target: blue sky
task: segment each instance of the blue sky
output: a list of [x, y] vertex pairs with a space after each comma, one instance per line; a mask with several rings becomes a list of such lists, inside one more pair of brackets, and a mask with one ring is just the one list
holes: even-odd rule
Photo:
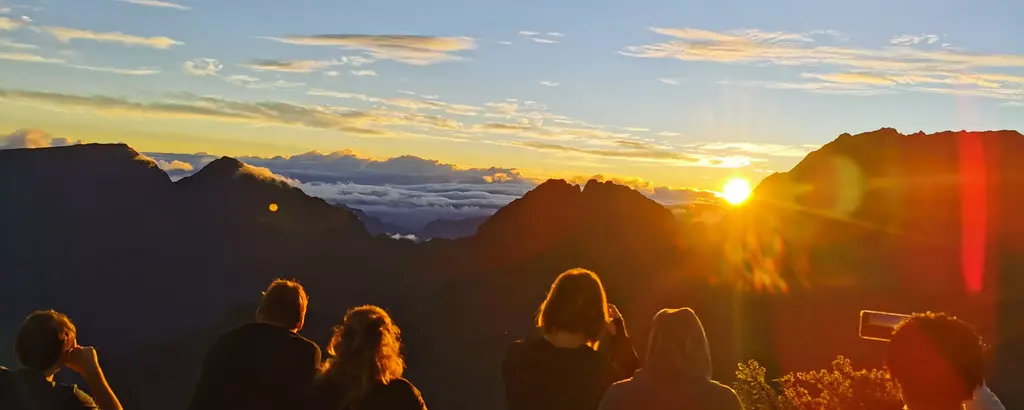
[[0, 0], [0, 132], [37, 127], [57, 136], [94, 142], [126, 142], [143, 151], [271, 156], [350, 149], [372, 159], [409, 154], [467, 167], [510, 166], [533, 178], [599, 175], [647, 181], [655, 185], [717, 189], [732, 176], [758, 180], [773, 171], [787, 171], [803, 154], [841, 134], [893, 127], [905, 132], [971, 129], [1023, 129], [1024, 117], [1024, 30], [1019, 25], [1024, 6], [1011, 1], [846, 1], [560, 1], [473, 2], [466, 0], [349, 2], [315, 1]]

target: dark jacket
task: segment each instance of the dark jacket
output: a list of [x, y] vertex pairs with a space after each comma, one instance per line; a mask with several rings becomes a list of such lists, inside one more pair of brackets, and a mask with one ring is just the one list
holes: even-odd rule
[[235, 409], [258, 410], [291, 410], [301, 403], [319, 369], [321, 355], [319, 347], [309, 340], [287, 329], [264, 323], [250, 323], [227, 332], [216, 341], [205, 357], [199, 380], [189, 405], [188, 410], [216, 410]]
[[630, 377], [638, 366], [638, 359], [621, 319], [616, 321], [617, 335], [602, 342], [598, 351], [586, 346], [571, 349], [556, 347], [542, 337], [538, 336], [515, 342], [507, 350], [503, 364], [503, 379], [508, 410], [596, 410], [605, 391], [612, 383]]
[[7, 410], [94, 410], [99, 409], [90, 396], [74, 385], [61, 384], [50, 381], [40, 372], [28, 369], [12, 371], [0, 366], [0, 409]]
[[[374, 385], [358, 405], [358, 410], [428, 410], [418, 390], [407, 380], [399, 378], [387, 384], [379, 383]], [[322, 377], [316, 380], [310, 397], [305, 410], [337, 410], [344, 396], [345, 390], [330, 378]]]

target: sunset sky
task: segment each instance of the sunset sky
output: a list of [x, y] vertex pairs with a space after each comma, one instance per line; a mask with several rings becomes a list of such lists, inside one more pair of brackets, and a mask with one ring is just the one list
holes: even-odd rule
[[845, 132], [856, 133], [890, 126], [904, 132], [974, 129], [1024, 129], [1024, 4], [1009, 0], [974, 2], [963, 0], [917, 1], [726, 0], [718, 1], [493, 1], [179, 0], [0, 0], [0, 135], [24, 128], [40, 128], [55, 136], [90, 142], [126, 142], [140, 151], [270, 157], [349, 149], [365, 157], [381, 159], [408, 154], [467, 167], [508, 167], [534, 178], [603, 175], [643, 179], [663, 187], [717, 189], [735, 175], [757, 181], [772, 171], [786, 171], [808, 152]]

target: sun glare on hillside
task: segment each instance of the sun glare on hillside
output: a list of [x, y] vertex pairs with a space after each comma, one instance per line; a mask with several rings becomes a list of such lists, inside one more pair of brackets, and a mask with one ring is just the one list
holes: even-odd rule
[[732, 178], [723, 186], [722, 197], [729, 203], [736, 205], [740, 204], [747, 200], [751, 193], [751, 187], [748, 180], [740, 178]]

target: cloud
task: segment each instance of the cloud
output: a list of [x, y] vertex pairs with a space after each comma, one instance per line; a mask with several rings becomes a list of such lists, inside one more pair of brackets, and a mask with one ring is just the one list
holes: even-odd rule
[[737, 142], [704, 142], [702, 143], [690, 144], [685, 147], [698, 150], [705, 152], [724, 152], [738, 154], [757, 154], [778, 157], [802, 158], [812, 151], [820, 147], [809, 145], [787, 145], [767, 143]]
[[71, 145], [84, 144], [82, 140], [73, 141], [66, 138], [56, 138], [52, 136], [44, 131], [37, 129], [21, 129], [5, 136], [0, 136], [0, 150], [5, 149], [32, 148], [44, 148]]
[[191, 7], [169, 2], [162, 1], [158, 0], [117, 0], [122, 2], [146, 6], [164, 8], [169, 8], [181, 10], [191, 10]]
[[463, 37], [449, 37], [398, 35], [329, 34], [322, 35], [304, 36], [266, 37], [268, 39], [282, 43], [315, 46], [335, 46], [366, 51], [373, 58], [383, 60], [391, 60], [413, 65], [428, 65], [448, 61], [458, 60], [463, 58], [453, 53], [472, 49], [476, 47], [474, 39]]
[[496, 43], [500, 44], [505, 45], [510, 45], [514, 44], [510, 41], [499, 41]]
[[144, 68], [136, 69], [129, 69], [105, 67], [98, 67], [81, 65], [69, 64], [69, 67], [91, 71], [102, 72], [126, 75], [151, 75], [158, 74], [162, 71], [155, 69]]
[[1006, 107], [1024, 107], [1024, 102], [1016, 101], [1009, 101], [1001, 104], [999, 105]]
[[682, 80], [678, 78], [660, 78], [659, 81], [666, 84], [673, 85], [680, 85]]
[[243, 163], [243, 165], [239, 172], [249, 174], [265, 180], [275, 181], [294, 186], [300, 185], [299, 181], [277, 174], [267, 168]]
[[19, 29], [26, 26], [26, 22], [22, 20], [7, 18], [9, 17], [0, 17], [0, 30], [7, 31], [11, 31]]
[[0, 38], [0, 48], [20, 49], [21, 50], [37, 49], [40, 47], [36, 45], [17, 42], [9, 39], [4, 38]]
[[376, 71], [372, 70], [354, 70], [350, 71], [350, 73], [355, 76], [376, 76], [378, 75]]
[[541, 81], [540, 84], [549, 87], [556, 87], [561, 85], [561, 83], [559, 82], [545, 81]]
[[194, 169], [192, 165], [183, 161], [175, 160], [169, 162], [162, 160], [155, 160], [155, 162], [159, 168], [165, 171], [193, 171]]
[[425, 99], [424, 100], [407, 98], [388, 98], [376, 97], [363, 94], [341, 92], [319, 89], [312, 89], [307, 91], [307, 95], [361, 100], [369, 102], [385, 104], [389, 106], [407, 109], [417, 111], [421, 110], [440, 111], [451, 114], [465, 116], [474, 116], [480, 114], [483, 110], [479, 107], [461, 104], [448, 103], [436, 100], [436, 96], [425, 96], [410, 92], [401, 92], [404, 94], [416, 95]]
[[[1024, 55], [973, 53], [958, 49], [922, 49], [904, 46], [875, 48], [866, 48], [821, 43], [816, 37], [829, 32], [794, 33], [747, 30], [720, 32], [688, 28], [671, 29], [651, 28], [654, 32], [669, 37], [670, 41], [627, 47], [620, 54], [644, 58], [661, 58], [729, 64], [744, 64], [823, 68], [833, 71], [828, 73], [803, 73], [802, 78], [823, 81], [818, 82], [778, 81], [751, 81], [746, 84], [771, 88], [853, 95], [874, 95], [903, 91], [964, 95], [1006, 99], [1024, 99], [1024, 84], [1023, 77], [985, 71], [995, 69], [1024, 69]], [[935, 35], [898, 36], [892, 41], [896, 44], [930, 44], [939, 41]]]
[[44, 57], [38, 55], [26, 53], [6, 53], [0, 52], [0, 60], [40, 63], [64, 64], [63, 60]]
[[323, 74], [326, 76], [338, 76], [341, 74], [337, 71], [325, 71]]
[[939, 41], [939, 36], [932, 34], [925, 34], [915, 35], [906, 34], [894, 37], [890, 40], [890, 44], [904, 46], [914, 45], [924, 43], [929, 44], [933, 44]]
[[87, 40], [110, 43], [116, 43], [128, 46], [137, 46], [148, 47], [158, 49], [166, 49], [176, 45], [182, 45], [183, 43], [167, 37], [143, 37], [117, 32], [99, 32], [69, 28], [48, 26], [41, 28], [59, 41], [67, 43], [73, 40]]
[[697, 163], [697, 159], [681, 153], [646, 148], [622, 150], [590, 149], [572, 147], [536, 141], [525, 141], [517, 144], [521, 146], [539, 150], [553, 151], [599, 157], [625, 159], [656, 161], [657, 162], [667, 162], [687, 165]]
[[258, 60], [254, 60], [248, 63], [242, 64], [243, 67], [258, 71], [271, 71], [297, 73], [308, 73], [323, 68], [340, 64], [332, 61], [302, 60], [283, 60], [262, 59]]
[[357, 111], [321, 106], [310, 106], [276, 101], [246, 102], [208, 96], [203, 97], [182, 94], [175, 98], [149, 102], [139, 102], [116, 97], [102, 96], [92, 96], [21, 90], [0, 89], [0, 100], [59, 109], [73, 109], [107, 115], [211, 120], [266, 125], [277, 125], [336, 130], [359, 136], [383, 136], [391, 133], [379, 128], [369, 128], [374, 124], [401, 124], [400, 118], [381, 116], [369, 112]]
[[223, 66], [219, 60], [211, 58], [201, 58], [184, 62], [182, 67], [185, 73], [194, 76], [216, 76], [223, 68]]
[[548, 44], [556, 44], [560, 42], [554, 38], [559, 38], [564, 37], [563, 33], [556, 32], [542, 33], [534, 31], [523, 31], [519, 31], [519, 35], [527, 38], [537, 43]]
[[289, 82], [281, 80], [271, 81], [263, 81], [265, 80], [253, 76], [243, 75], [232, 75], [230, 76], [224, 77], [224, 80], [232, 84], [248, 88], [257, 89], [284, 88], [291, 88], [305, 85], [305, 83]]

